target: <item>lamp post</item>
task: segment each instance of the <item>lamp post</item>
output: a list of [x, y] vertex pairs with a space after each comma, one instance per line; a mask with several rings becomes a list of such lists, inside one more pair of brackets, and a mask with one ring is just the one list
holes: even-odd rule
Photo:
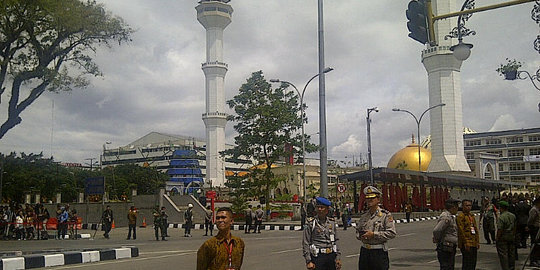
[[[427, 112], [435, 108], [444, 106], [447, 104], [442, 103], [441, 104], [435, 105], [430, 107], [423, 112], [419, 118], [417, 118], [414, 114], [407, 110], [397, 108], [393, 108], [392, 111], [399, 112], [404, 112], [409, 114], [413, 117], [417, 124], [417, 129], [418, 149], [418, 172], [420, 173], [422, 172], [421, 167], [421, 155], [420, 134], [420, 124], [423, 117]], [[424, 200], [421, 195], [421, 205], [422, 211], [424, 208]], [[423, 179], [422, 177], [421, 186], [422, 189], [423, 190]], [[423, 191], [419, 192], [423, 195]]]
[[371, 185], [374, 185], [374, 181], [372, 163], [372, 159], [371, 142], [370, 123], [371, 123], [370, 114], [372, 112], [379, 112], [379, 111], [378, 107], [374, 107], [372, 108], [368, 108], [367, 111], [367, 115], [366, 119], [367, 123], [367, 130], [368, 150], [368, 166], [370, 174], [370, 181]]
[[[305, 112], [305, 107], [303, 101], [304, 95], [308, 85], [314, 79], [321, 74], [316, 74], [309, 79], [303, 89], [301, 93], [296, 86], [290, 82], [286, 81], [283, 81], [279, 79], [270, 79], [270, 82], [274, 83], [278, 83], [280, 82], [289, 85], [293, 87], [297, 93], [299, 98], [299, 103], [301, 114], [302, 124], [301, 128], [302, 144], [302, 156], [303, 170], [302, 174], [303, 188], [303, 201], [306, 202], [306, 175], [305, 152], [305, 123], [306, 119]], [[328, 67], [324, 69], [324, 73], [327, 73], [333, 70], [333, 68]]]
[[418, 171], [421, 172], [421, 158], [420, 131], [420, 124], [423, 117], [427, 112], [435, 108], [444, 106], [447, 104], [442, 103], [441, 104], [435, 105], [430, 107], [423, 112], [419, 118], [417, 118], [414, 114], [407, 110], [396, 108], [392, 109], [392, 111], [399, 112], [404, 112], [409, 114], [413, 117], [417, 124], [417, 128], [418, 148]]

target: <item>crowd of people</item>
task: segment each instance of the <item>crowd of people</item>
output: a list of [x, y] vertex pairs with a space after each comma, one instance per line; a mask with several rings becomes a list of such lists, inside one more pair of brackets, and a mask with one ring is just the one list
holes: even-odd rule
[[57, 230], [57, 239], [65, 239], [67, 235], [75, 235], [80, 224], [79, 218], [75, 209], [70, 209], [69, 204], [62, 205], [58, 204], [55, 212], [51, 215], [46, 207], [40, 203], [34, 205], [30, 204], [20, 204], [13, 202], [6, 206], [0, 206], [0, 237], [6, 240], [10, 240], [14, 239], [19, 240], [50, 239], [47, 230]]

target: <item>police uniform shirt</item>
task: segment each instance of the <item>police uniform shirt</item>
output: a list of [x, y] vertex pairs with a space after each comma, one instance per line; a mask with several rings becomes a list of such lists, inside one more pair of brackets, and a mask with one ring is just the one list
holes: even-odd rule
[[[325, 222], [321, 222], [317, 217], [314, 218], [308, 218], [304, 229], [303, 240], [302, 242], [303, 246], [303, 255], [307, 263], [312, 261], [311, 257], [310, 246], [312, 244], [318, 249], [332, 249], [333, 247], [331, 236], [333, 233], [334, 245], [338, 239], [336, 233], [336, 223], [334, 219], [327, 217]], [[333, 251], [337, 254], [336, 260], [339, 260], [341, 254], [339, 249], [336, 243], [336, 250]]]
[[457, 232], [457, 225], [454, 217], [448, 210], [444, 210], [441, 214], [439, 218], [438, 222], [433, 231], [433, 237], [436, 243], [448, 242], [457, 245], [458, 241]]
[[527, 225], [528, 223], [528, 226], [540, 228], [540, 210], [535, 206], [529, 210], [529, 215]]
[[[388, 240], [392, 239], [396, 236], [396, 232], [395, 225], [393, 218], [390, 212], [382, 208], [378, 208], [372, 215], [369, 211], [364, 212], [360, 217], [357, 228], [357, 239], [361, 240], [364, 244], [375, 245], [385, 244]], [[371, 231], [374, 233], [374, 237], [369, 239], [362, 239], [360, 233], [362, 231]]]

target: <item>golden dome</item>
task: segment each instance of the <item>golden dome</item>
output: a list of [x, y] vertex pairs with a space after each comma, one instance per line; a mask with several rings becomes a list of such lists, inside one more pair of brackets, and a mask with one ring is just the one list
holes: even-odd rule
[[[393, 155], [389, 161], [387, 166], [388, 168], [418, 171], [418, 144], [415, 143], [413, 135], [411, 144], [400, 150]], [[426, 171], [430, 163], [431, 159], [431, 151], [421, 146], [420, 148], [421, 162], [421, 171]]]

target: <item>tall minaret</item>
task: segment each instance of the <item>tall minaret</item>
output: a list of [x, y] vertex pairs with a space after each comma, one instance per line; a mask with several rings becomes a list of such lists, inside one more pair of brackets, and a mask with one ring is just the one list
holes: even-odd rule
[[223, 186], [225, 182], [225, 171], [224, 160], [219, 153], [225, 150], [225, 130], [227, 114], [224, 112], [225, 106], [224, 79], [228, 69], [227, 64], [223, 62], [223, 30], [230, 24], [233, 10], [231, 6], [227, 3], [231, 0], [201, 0], [196, 8], [198, 21], [206, 28], [206, 62], [201, 65], [204, 72], [206, 80], [206, 113], [201, 115], [206, 127], [206, 184], [214, 186]]
[[[431, 162], [428, 168], [428, 172], [444, 172], [457, 171], [466, 172], [471, 171], [464, 156], [463, 133], [462, 107], [460, 69], [462, 62], [454, 57], [450, 48], [456, 41], [451, 39], [447, 40], [443, 39], [457, 24], [456, 18], [440, 20], [435, 23], [435, 33], [438, 42], [438, 46], [430, 47], [422, 52], [422, 61], [428, 74], [429, 100], [429, 105], [434, 106], [445, 102], [446, 106], [436, 108], [430, 111], [431, 146], [432, 156]], [[456, 0], [433, 0], [433, 15], [450, 13], [456, 11]]]

